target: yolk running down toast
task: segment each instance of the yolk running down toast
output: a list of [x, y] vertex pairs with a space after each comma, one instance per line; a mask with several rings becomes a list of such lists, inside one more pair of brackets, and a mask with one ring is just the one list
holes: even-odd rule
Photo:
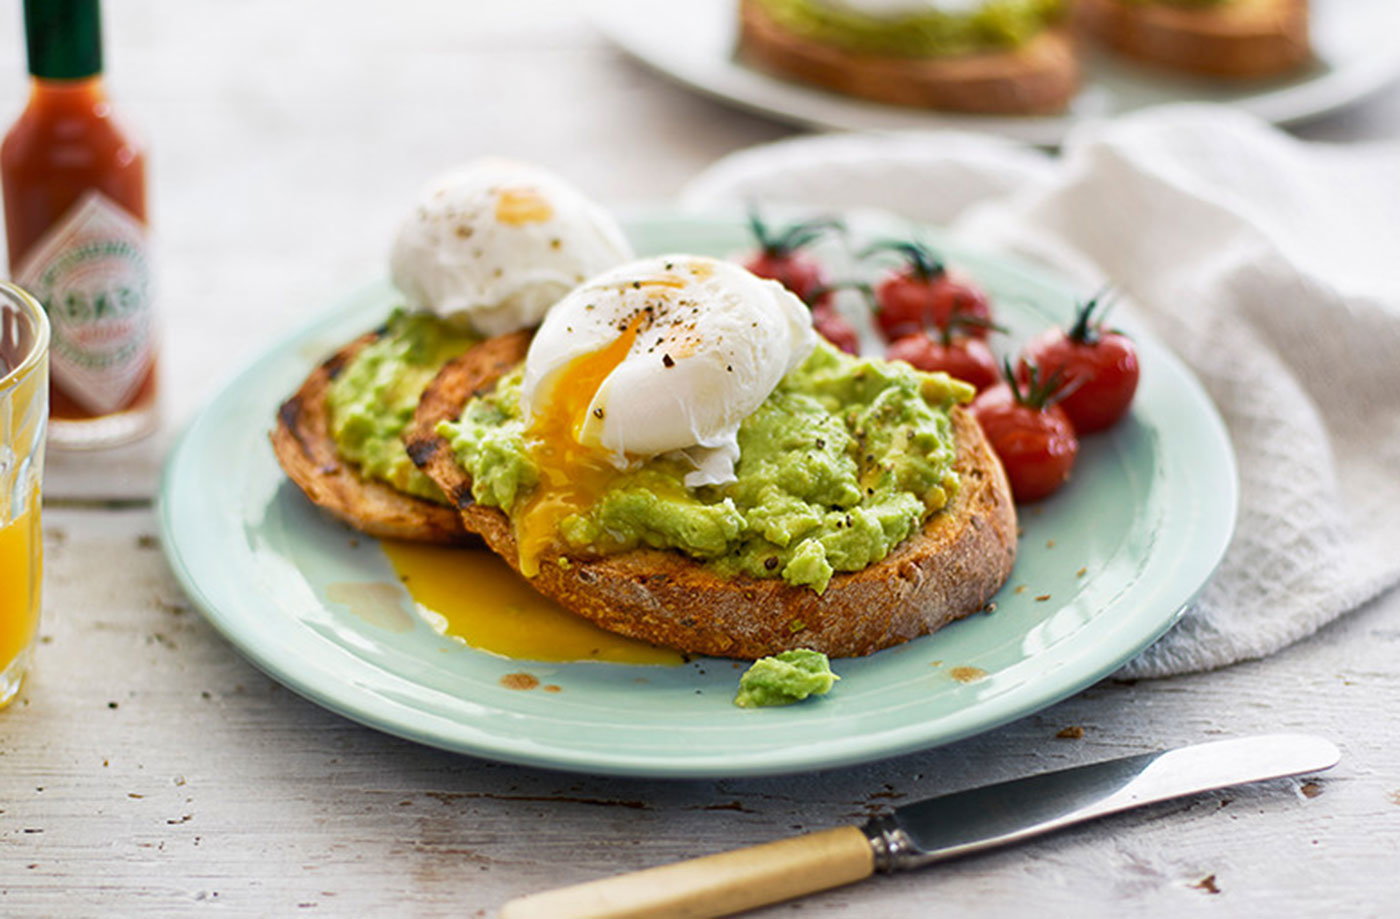
[[515, 524], [521, 572], [528, 577], [538, 573], [540, 555], [555, 539], [562, 520], [590, 509], [618, 473], [603, 450], [579, 442], [589, 407], [606, 377], [624, 360], [636, 340], [642, 319], [639, 314], [611, 344], [576, 358], [562, 370], [527, 432], [530, 453], [540, 476], [538, 485], [516, 516]]

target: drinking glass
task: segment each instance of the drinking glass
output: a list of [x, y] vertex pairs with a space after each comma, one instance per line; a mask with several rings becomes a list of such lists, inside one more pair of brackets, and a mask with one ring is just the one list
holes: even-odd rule
[[40, 518], [40, 491], [48, 411], [48, 364], [49, 324], [40, 303], [19, 287], [0, 281], [0, 709], [12, 702], [20, 689], [37, 636], [40, 607], [42, 548]]

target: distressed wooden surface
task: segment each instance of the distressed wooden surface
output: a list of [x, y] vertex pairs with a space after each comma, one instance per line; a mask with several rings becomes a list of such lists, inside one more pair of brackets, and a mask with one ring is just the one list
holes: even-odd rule
[[[247, 664], [189, 607], [162, 560], [150, 511], [55, 511], [48, 513], [48, 613], [37, 671], [20, 704], [4, 716], [0, 754], [0, 914], [82, 912], [189, 914], [196, 906], [255, 916], [314, 909], [336, 915], [387, 913], [485, 915], [512, 895], [858, 820], [900, 801], [1029, 772], [1188, 742], [1253, 732], [1306, 731], [1333, 736], [1345, 750], [1344, 764], [1325, 775], [1224, 791], [1121, 816], [1034, 843], [906, 876], [881, 878], [803, 901], [804, 915], [921, 917], [934, 907], [981, 915], [1168, 915], [1189, 909], [1211, 915], [1385, 915], [1400, 894], [1400, 754], [1394, 712], [1400, 709], [1400, 605], [1392, 594], [1268, 661], [1240, 665], [1224, 672], [1131, 684], [1108, 681], [1036, 716], [953, 746], [858, 768], [776, 779], [672, 782], [593, 778], [484, 762], [420, 747], [359, 727], [291, 694]], [[1083, 739], [1058, 738], [1066, 727], [1083, 727]], [[1218, 894], [1198, 886], [1213, 875]]]
[[[297, 697], [254, 670], [190, 608], [161, 557], [149, 502], [163, 454], [179, 425], [229, 373], [340, 294], [380, 273], [389, 234], [415, 188], [437, 169], [479, 153], [500, 152], [551, 165], [603, 200], [620, 205], [665, 199], [706, 162], [732, 149], [786, 135], [787, 130], [688, 94], [627, 63], [589, 32], [569, 2], [284, 4], [280, 2], [108, 3], [108, 55], [114, 89], [153, 142], [164, 316], [167, 426], [154, 441], [105, 455], [51, 455], [46, 616], [36, 672], [17, 706], [0, 716], [0, 915], [288, 914], [489, 916], [502, 901], [527, 892], [862, 819], [900, 801], [1047, 768], [1215, 737], [1289, 729], [1327, 734], [1345, 749], [1343, 765], [1322, 776], [1280, 781], [1170, 803], [971, 860], [823, 894], [761, 915], [924, 917], [928, 915], [1237, 916], [1395, 916], [1400, 895], [1400, 595], [1394, 591], [1278, 656], [1215, 673], [1133, 684], [1108, 681], [1038, 715], [960, 744], [867, 766], [783, 779], [671, 782], [591, 778], [490, 763], [431, 750], [356, 726]], [[1394, 92], [1304, 131], [1338, 141], [1400, 134], [1400, 100]], [[15, 112], [22, 97], [17, 10], [0, 27], [0, 110]], [[1067, 727], [1083, 727], [1081, 740], [1057, 737]]]

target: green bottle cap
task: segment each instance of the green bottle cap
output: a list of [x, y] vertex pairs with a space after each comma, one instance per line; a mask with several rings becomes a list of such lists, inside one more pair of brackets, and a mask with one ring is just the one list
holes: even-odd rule
[[80, 79], [99, 74], [102, 69], [102, 50], [99, 5], [98, 0], [23, 0], [29, 71], [35, 77], [49, 79]]

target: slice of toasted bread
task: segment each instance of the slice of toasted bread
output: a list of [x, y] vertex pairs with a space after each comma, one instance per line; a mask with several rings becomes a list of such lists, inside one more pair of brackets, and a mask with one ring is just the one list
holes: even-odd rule
[[921, 57], [900, 57], [858, 52], [798, 35], [778, 24], [758, 0], [741, 0], [738, 51], [741, 59], [769, 72], [852, 96], [899, 105], [986, 114], [1051, 114], [1063, 111], [1078, 89], [1079, 69], [1069, 32], [1062, 28], [1049, 28], [1017, 49], [969, 54]]
[[[957, 467], [963, 483], [952, 502], [883, 560], [860, 571], [836, 574], [823, 594], [776, 579], [719, 576], [712, 569], [677, 552], [645, 549], [594, 558], [567, 551], [543, 561], [531, 585], [568, 609], [611, 631], [692, 653], [751, 659], [800, 646], [840, 657], [864, 655], [929, 632], [982, 608], [1009, 575], [1016, 553], [1016, 517], [1005, 475], [975, 420], [964, 409], [953, 410]], [[469, 475], [458, 466], [446, 441], [434, 432], [439, 421], [458, 417], [471, 393], [485, 391], [524, 356], [526, 341], [521, 336], [492, 339], [446, 366], [428, 388], [405, 438], [411, 458], [460, 506], [464, 525], [518, 571], [518, 555], [510, 521], [503, 512], [471, 502]]]
[[1122, 54], [1144, 62], [1189, 73], [1233, 79], [1257, 79], [1277, 76], [1298, 69], [1310, 59], [1308, 0], [1239, 0], [1220, 6], [1190, 7], [1159, 3], [1137, 3], [1120, 0], [1076, 0], [1075, 16], [1086, 32]]
[[281, 405], [270, 439], [279, 463], [290, 479], [317, 505], [368, 535], [435, 543], [456, 544], [476, 542], [453, 509], [397, 491], [389, 485], [363, 477], [356, 467], [341, 458], [331, 435], [327, 398], [328, 387], [353, 356], [377, 337], [371, 332], [350, 343], [313, 370], [294, 395]]

